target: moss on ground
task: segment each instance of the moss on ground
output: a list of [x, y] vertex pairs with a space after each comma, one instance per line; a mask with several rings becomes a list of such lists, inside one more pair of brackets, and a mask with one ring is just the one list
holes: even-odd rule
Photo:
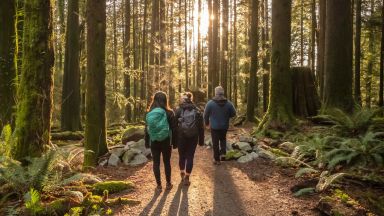
[[108, 191], [110, 194], [120, 192], [125, 190], [134, 188], [134, 184], [132, 182], [126, 181], [107, 181], [103, 182], [95, 183], [92, 187], [92, 192], [99, 195], [103, 194], [104, 191]]

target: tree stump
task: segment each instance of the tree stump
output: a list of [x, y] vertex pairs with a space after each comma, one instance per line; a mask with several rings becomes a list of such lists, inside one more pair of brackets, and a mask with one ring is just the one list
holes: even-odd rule
[[304, 117], [316, 116], [320, 107], [320, 100], [316, 90], [316, 88], [314, 76], [310, 68], [306, 67], [291, 67], [292, 74], [293, 90], [293, 108], [295, 116]]

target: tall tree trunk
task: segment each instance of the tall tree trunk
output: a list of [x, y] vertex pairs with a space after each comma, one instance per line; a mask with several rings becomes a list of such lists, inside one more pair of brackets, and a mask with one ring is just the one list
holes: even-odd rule
[[324, 110], [332, 108], [339, 108], [345, 111], [352, 111], [353, 107], [352, 90], [352, 30], [351, 7], [351, 0], [339, 0], [337, 1], [327, 1], [326, 11], [326, 25], [325, 48], [325, 72], [324, 95]]
[[268, 110], [263, 120], [259, 125], [259, 129], [273, 128], [278, 129], [288, 129], [294, 122], [293, 111], [292, 88], [292, 77], [290, 71], [290, 55], [291, 33], [291, 8], [292, 4], [291, 0], [282, 1], [280, 0], [272, 0], [272, 55], [271, 59], [270, 98]]
[[81, 103], [80, 90], [80, 66], [79, 61], [80, 55], [79, 51], [80, 43], [79, 11], [79, 0], [68, 0], [68, 5], [67, 22], [68, 24], [66, 34], [65, 56], [64, 63], [64, 71], [63, 84], [62, 95], [61, 118], [61, 129], [65, 131], [77, 131], [82, 129], [81, 125], [80, 110]]
[[202, 0], [198, 0], [198, 24], [197, 28], [198, 28], [197, 32], [198, 36], [197, 43], [197, 56], [196, 65], [196, 69], [197, 75], [196, 73], [197, 78], [196, 83], [198, 89], [199, 89], [203, 86], [201, 86], [202, 80], [202, 50], [201, 42], [202, 44], [201, 37], [201, 18], [202, 4]]
[[132, 19], [133, 25], [132, 31], [133, 30], [132, 34], [133, 36], [133, 67], [134, 71], [133, 86], [133, 100], [134, 98], [133, 105], [133, 111], [134, 109], [133, 116], [133, 120], [136, 122], [138, 115], [137, 101], [138, 97], [138, 78], [137, 74], [136, 74], [139, 69], [140, 65], [139, 64], [139, 54], [138, 43], [139, 39], [138, 30], [138, 6], [137, 1], [139, 0], [133, 0], [133, 15]]
[[300, 7], [300, 39], [300, 66], [303, 67], [304, 63], [304, 0], [301, 0]]
[[270, 58], [269, 34], [269, 9], [268, 5], [269, 1], [267, 0], [263, 0], [264, 2], [264, 11], [263, 15], [264, 19], [264, 35], [263, 44], [264, 50], [263, 67], [264, 71], [263, 76], [263, 108], [264, 112], [266, 112], [268, 107], [269, 99], [269, 80], [270, 68], [269, 64]]
[[323, 102], [324, 89], [324, 85], [325, 67], [325, 45], [326, 25], [326, 7], [327, 1], [325, 0], [319, 0], [319, 12], [320, 16], [319, 25], [319, 44], [318, 67], [319, 67], [318, 72], [318, 76], [319, 88], [320, 98]]
[[237, 69], [237, 1], [235, 0], [233, 0], [234, 9], [233, 30], [233, 81], [234, 85], [233, 87], [233, 91], [234, 97], [233, 95], [234, 105], [237, 106], [238, 98], [238, 89], [237, 76], [238, 78]]
[[384, 106], [384, 3], [382, 6], [382, 12], [381, 16], [382, 20], [381, 29], [381, 40], [380, 65], [380, 70], [379, 89], [379, 106], [382, 107]]
[[58, 12], [58, 18], [59, 16], [58, 25], [58, 35], [57, 54], [57, 71], [61, 72], [59, 73], [61, 74], [63, 70], [63, 46], [62, 42], [64, 38], [63, 39], [65, 31], [66, 33], [65, 26], [65, 20], [64, 22], [65, 16], [65, 0], [57, 0]]
[[211, 66], [212, 73], [211, 71], [212, 77], [212, 87], [213, 89], [217, 86], [219, 85], [219, 73], [220, 75], [219, 66], [219, 61], [220, 59], [218, 58], [219, 54], [219, 48], [220, 40], [219, 36], [220, 32], [219, 29], [220, 17], [219, 19], [220, 13], [219, 15], [220, 7], [220, 0], [213, 0], [212, 7], [213, 14], [212, 29], [212, 68]]
[[[369, 108], [371, 107], [371, 103], [372, 83], [373, 66], [374, 62], [374, 50], [375, 52], [374, 42], [375, 38], [374, 37], [374, 28], [372, 24], [368, 26], [370, 27], [369, 31], [369, 41], [368, 52], [369, 50], [368, 60], [367, 73], [365, 77], [366, 91], [365, 105]], [[374, 14], [374, 0], [370, 0], [370, 20], [373, 20]]]
[[252, 0], [251, 9], [252, 7], [251, 32], [250, 36], [251, 44], [250, 50], [251, 52], [251, 57], [250, 78], [250, 82], [248, 86], [247, 112], [247, 120], [253, 122], [255, 121], [255, 109], [258, 105], [258, 79], [257, 75], [258, 67], [258, 49], [259, 37], [258, 33], [259, 23], [259, 0]]
[[50, 128], [52, 103], [53, 71], [54, 57], [52, 39], [52, 21], [51, 6], [50, 1], [42, 0], [35, 0], [31, 1], [26, 1], [24, 9], [26, 15], [24, 21], [23, 56], [23, 64], [20, 85], [18, 91], [18, 102], [16, 123], [14, 135], [14, 143], [12, 153], [14, 158], [18, 160], [24, 160], [26, 156], [36, 157], [40, 156], [50, 141]]
[[14, 107], [16, 103], [16, 86], [14, 82], [16, 78], [16, 62], [14, 62], [15, 48], [16, 46], [14, 37], [17, 30], [15, 27], [16, 5], [13, 0], [4, 0], [0, 2], [0, 24], [1, 28], [0, 35], [0, 102], [0, 130], [7, 124], [11, 124], [13, 127], [14, 121]]
[[355, 21], [356, 25], [355, 46], [355, 64], [354, 87], [354, 96], [356, 101], [360, 106], [361, 104], [361, 92], [360, 81], [361, 77], [360, 73], [361, 67], [361, 4], [362, 4], [361, 0], [356, 0], [356, 19]]
[[143, 31], [142, 37], [142, 41], [141, 45], [142, 45], [141, 58], [142, 66], [141, 71], [142, 69], [141, 76], [141, 99], [142, 101], [145, 100], [146, 96], [146, 86], [145, 82], [146, 78], [146, 74], [147, 70], [146, 71], [147, 51], [146, 53], [147, 47], [147, 25], [146, 27], [147, 20], [147, 16], [148, 0], [144, 0], [144, 13], [143, 20], [142, 33]]
[[85, 142], [84, 167], [96, 166], [98, 158], [108, 152], [106, 140], [106, 124], [105, 105], [106, 101], [105, 82], [106, 73], [105, 62], [106, 27], [106, 0], [94, 0], [92, 1], [87, 1], [87, 51], [88, 55], [87, 62], [87, 69], [86, 114]]
[[227, 81], [228, 73], [228, 26], [229, 0], [222, 0], [222, 5], [223, 9], [222, 11], [223, 15], [222, 24], [222, 48], [221, 65], [220, 63], [221, 69], [220, 68], [221, 73], [221, 84], [224, 89], [226, 94], [228, 93]]
[[189, 66], [188, 49], [188, 28], [187, 30], [188, 22], [188, 15], [187, 4], [187, 0], [184, 0], [184, 14], [185, 18], [184, 27], [184, 46], [185, 64], [185, 90], [189, 90]]
[[159, 9], [160, 11], [159, 5], [159, 1], [157, 0], [152, 0], [152, 7], [151, 28], [151, 40], [150, 57], [149, 62], [150, 66], [147, 83], [148, 87], [147, 86], [148, 94], [149, 96], [147, 101], [149, 102], [150, 98], [154, 93], [155, 87], [154, 85], [157, 85], [157, 83], [154, 83], [155, 69], [159, 64], [159, 61], [158, 56], [156, 53], [156, 48], [158, 44], [156, 44], [158, 40], [159, 28]]
[[125, 0], [125, 15], [124, 22], [125, 22], [124, 29], [124, 33], [125, 37], [123, 43], [123, 47], [124, 69], [124, 95], [126, 99], [125, 110], [125, 116], [124, 118], [126, 122], [130, 122], [132, 119], [132, 107], [130, 103], [129, 99], [131, 95], [130, 88], [131, 90], [131, 81], [129, 72], [130, 68], [130, 46], [131, 30], [130, 32], [131, 26], [131, 7], [130, 0]]
[[[175, 56], [174, 49], [175, 51], [174, 42], [174, 6], [173, 1], [170, 6], [169, 22], [170, 24], [169, 30], [170, 34], [168, 36], [168, 44], [170, 48], [168, 58], [173, 58], [174, 54]], [[169, 98], [170, 104], [171, 106], [175, 104], [176, 99], [175, 98], [176, 95], [174, 81], [174, 76], [173, 72], [174, 68], [174, 64], [172, 63], [171, 62], [168, 71], [169, 80], [168, 84], [169, 94]]]
[[312, 73], [315, 74], [315, 68], [316, 62], [315, 58], [316, 40], [317, 21], [316, 16], [316, 0], [312, 0], [311, 7], [311, 17], [312, 21], [311, 26], [312, 24], [311, 33], [311, 40], [310, 59], [310, 65]]
[[[208, 97], [211, 97], [213, 93], [213, 78], [214, 68], [213, 51], [213, 16], [214, 16], [212, 8], [212, 0], [208, 0], [208, 8], [209, 18], [208, 37]], [[236, 14], [236, 9], [235, 12]]]

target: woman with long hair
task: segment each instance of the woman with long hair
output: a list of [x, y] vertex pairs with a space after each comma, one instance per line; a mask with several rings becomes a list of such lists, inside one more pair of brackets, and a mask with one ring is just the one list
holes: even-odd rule
[[153, 159], [153, 170], [156, 180], [158, 190], [162, 189], [160, 170], [160, 159], [162, 154], [165, 171], [166, 181], [166, 189], [170, 190], [173, 186], [171, 182], [171, 167], [170, 160], [171, 156], [172, 148], [177, 148], [176, 139], [177, 134], [176, 129], [177, 126], [174, 113], [170, 107], [169, 108], [167, 94], [160, 91], [155, 93], [149, 106], [146, 116], [145, 139], [145, 144], [146, 148], [151, 148], [152, 155]]
[[189, 186], [190, 184], [190, 176], [193, 168], [193, 164], [194, 156], [197, 145], [204, 145], [204, 123], [202, 114], [198, 107], [193, 103], [193, 93], [187, 92], [182, 95], [181, 99], [181, 103], [179, 107], [176, 111], [176, 118], [178, 121], [178, 139], [179, 165], [181, 178], [184, 185]]

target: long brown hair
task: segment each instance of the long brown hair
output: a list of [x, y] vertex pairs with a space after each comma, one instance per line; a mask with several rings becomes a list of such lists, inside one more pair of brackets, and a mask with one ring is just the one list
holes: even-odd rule
[[154, 109], [155, 108], [163, 108], [164, 110], [171, 111], [171, 109], [168, 103], [168, 97], [166, 93], [161, 91], [157, 91], [151, 98], [151, 100], [150, 105], [149, 105], [147, 110], [148, 112]]

